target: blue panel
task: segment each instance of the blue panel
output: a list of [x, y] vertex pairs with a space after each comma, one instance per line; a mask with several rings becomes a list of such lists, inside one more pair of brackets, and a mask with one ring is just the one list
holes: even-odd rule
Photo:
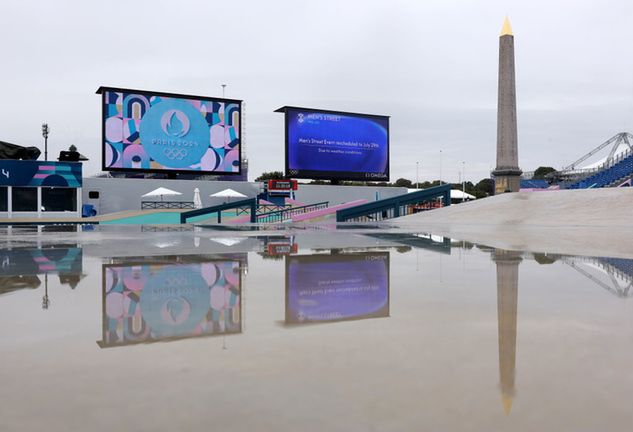
[[74, 188], [81, 187], [82, 183], [82, 163], [72, 162], [37, 161], [5, 160], [0, 160], [0, 186], [28, 186], [32, 187], [43, 186], [49, 186], [70, 187]]

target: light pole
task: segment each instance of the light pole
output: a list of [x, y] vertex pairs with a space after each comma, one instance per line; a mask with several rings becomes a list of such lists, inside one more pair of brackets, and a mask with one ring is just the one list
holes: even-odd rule
[[439, 175], [439, 181], [440, 187], [442, 184], [442, 151], [440, 148], [440, 154]]
[[225, 96], [225, 89], [227, 85], [228, 84], [221, 84], [222, 90], [222, 95], [224, 99]]
[[466, 201], [465, 200], [465, 161], [462, 161], [462, 194], [463, 192], [462, 198], [462, 202]]
[[48, 125], [47, 123], [43, 123], [42, 126], [42, 135], [45, 141], [44, 158], [46, 162], [48, 160], [47, 155], [47, 141], [50, 130]]
[[42, 299], [42, 309], [46, 310], [50, 307], [50, 302], [48, 294], [48, 273], [45, 273], [45, 293]]
[[420, 162], [416, 161], [416, 189], [419, 189], [419, 163]]

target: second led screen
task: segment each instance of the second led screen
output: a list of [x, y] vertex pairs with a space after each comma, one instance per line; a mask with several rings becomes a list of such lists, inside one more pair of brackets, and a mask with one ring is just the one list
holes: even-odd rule
[[285, 107], [286, 121], [286, 173], [288, 177], [337, 180], [389, 181], [389, 117], [338, 112], [321, 111], [301, 108]]

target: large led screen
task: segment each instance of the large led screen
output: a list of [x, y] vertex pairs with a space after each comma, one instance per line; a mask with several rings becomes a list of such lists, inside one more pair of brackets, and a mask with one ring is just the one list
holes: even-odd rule
[[296, 324], [314, 322], [327, 322], [389, 316], [389, 252], [368, 252], [364, 253], [321, 255], [300, 255], [286, 257], [286, 324]]
[[389, 181], [389, 117], [288, 107], [280, 109], [286, 116], [286, 173], [288, 177], [337, 180]]
[[241, 101], [235, 100], [210, 98], [101, 87], [98, 92], [102, 94], [103, 114], [103, 170], [112, 171], [170, 172], [230, 174], [240, 174]]
[[146, 263], [103, 266], [103, 339], [99, 344], [103, 347], [115, 346], [192, 337], [237, 333], [241, 333], [241, 277], [239, 261], [227, 260], [192, 263], [158, 264]]

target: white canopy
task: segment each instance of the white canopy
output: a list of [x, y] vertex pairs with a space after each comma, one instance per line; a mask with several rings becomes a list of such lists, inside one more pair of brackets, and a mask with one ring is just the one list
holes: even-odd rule
[[226, 189], [221, 191], [210, 195], [212, 197], [228, 198], [235, 197], [241, 197], [245, 198], [247, 196], [230, 188]]
[[[458, 200], [463, 198], [466, 200], [472, 200], [477, 198], [473, 195], [467, 193], [463, 193], [461, 190], [453, 189], [450, 191], [450, 195], [451, 199], [456, 199]], [[423, 189], [415, 189], [409, 188], [406, 192], [410, 193], [418, 191]]]
[[162, 196], [168, 196], [183, 195], [179, 192], [175, 191], [162, 187], [160, 187], [143, 195], [141, 196], [144, 197], [155, 197], [160, 196], [162, 199]]
[[467, 193], [462, 192], [461, 190], [453, 189], [452, 189], [450, 193], [451, 200], [452, 199], [462, 199], [471, 200], [476, 198], [475, 196]]

